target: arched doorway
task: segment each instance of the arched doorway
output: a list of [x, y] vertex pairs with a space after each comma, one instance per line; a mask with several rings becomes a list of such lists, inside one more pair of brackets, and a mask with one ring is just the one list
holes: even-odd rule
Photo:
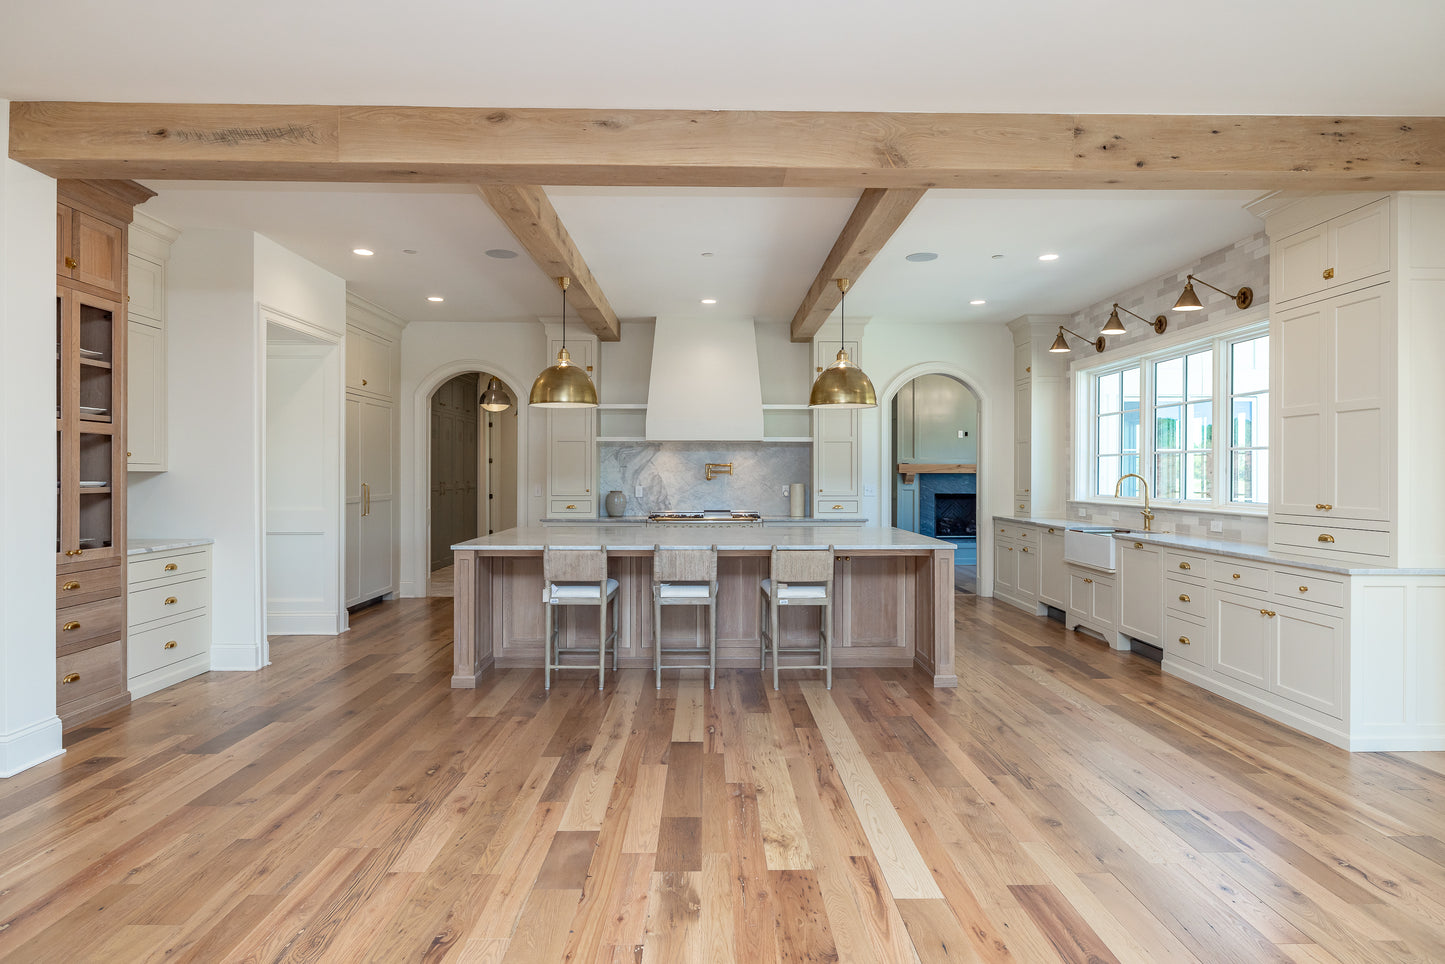
[[485, 410], [478, 403], [494, 374], [484, 371], [469, 371], [455, 374], [436, 387], [428, 399], [429, 455], [426, 487], [427, 525], [426, 553], [427, 595], [452, 595], [452, 544], [516, 526], [518, 514], [517, 469], [518, 445], [518, 413], [515, 389], [503, 383], [514, 404], [499, 412]]
[[[892, 486], [892, 525], [955, 544], [955, 587], [966, 592], [976, 592], [978, 577], [978, 518], [979, 398], [965, 382], [949, 374], [934, 372], [921, 374], [902, 385], [892, 398], [890, 407]], [[905, 466], [917, 466], [917, 472], [907, 472]]]

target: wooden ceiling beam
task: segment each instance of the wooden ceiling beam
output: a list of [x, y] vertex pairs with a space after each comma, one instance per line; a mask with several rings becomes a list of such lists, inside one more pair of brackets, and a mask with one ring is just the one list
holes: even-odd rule
[[924, 189], [869, 189], [865, 190], [791, 321], [790, 336], [793, 342], [809, 341], [823, 325], [842, 297], [834, 279], [845, 278], [856, 281], [925, 193]]
[[55, 177], [690, 186], [981, 188], [1170, 188], [1292, 190], [1445, 190], [1445, 118], [1278, 116], [1005, 114], [537, 109], [15, 102], [10, 107], [10, 157]]
[[538, 266], [552, 278], [567, 276], [572, 280], [564, 296], [585, 324], [603, 341], [620, 341], [619, 320], [542, 188], [528, 185], [478, 185], [478, 191], [506, 225]]

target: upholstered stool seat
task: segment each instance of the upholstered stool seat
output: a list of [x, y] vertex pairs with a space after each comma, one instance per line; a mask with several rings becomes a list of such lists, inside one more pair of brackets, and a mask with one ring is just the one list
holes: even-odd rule
[[[607, 576], [607, 559], [605, 549], [547, 548], [543, 552], [544, 602], [544, 687], [549, 690], [552, 671], [567, 668], [597, 668], [599, 690], [604, 687], [607, 649], [611, 643], [613, 670], [617, 670], [617, 609], [616, 600], [619, 582]], [[576, 656], [589, 656], [593, 651], [589, 648], [570, 647], [564, 651], [559, 644], [560, 622], [553, 610], [559, 606], [598, 606], [598, 645], [595, 664], [575, 661]], [[564, 656], [574, 659], [563, 663]], [[610, 630], [608, 616], [609, 608], [611, 612]]]

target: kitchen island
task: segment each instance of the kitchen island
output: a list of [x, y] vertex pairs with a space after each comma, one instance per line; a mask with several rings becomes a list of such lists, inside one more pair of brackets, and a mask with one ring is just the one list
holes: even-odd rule
[[[620, 666], [651, 667], [653, 638], [651, 592], [653, 547], [680, 548], [718, 546], [718, 667], [758, 667], [760, 626], [759, 581], [768, 576], [772, 547], [835, 550], [834, 667], [919, 667], [940, 687], [957, 686], [954, 664], [953, 573], [954, 547], [948, 542], [894, 528], [820, 525], [774, 526], [609, 525], [515, 528], [455, 545], [454, 662], [453, 687], [472, 688], [488, 668], [534, 667], [543, 664], [543, 605], [542, 552], [545, 547], [605, 548], [610, 576], [618, 580], [618, 653]], [[706, 616], [702, 607], [666, 607], [661, 632], [668, 647], [706, 642]], [[816, 638], [817, 609], [801, 607], [780, 612], [780, 645], [805, 646]], [[596, 647], [597, 621], [567, 613], [563, 620], [560, 647]]]

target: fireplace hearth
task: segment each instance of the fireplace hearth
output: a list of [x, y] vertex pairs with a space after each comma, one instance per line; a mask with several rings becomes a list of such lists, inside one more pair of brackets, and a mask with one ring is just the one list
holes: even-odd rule
[[940, 538], [972, 538], [977, 536], [976, 515], [976, 495], [972, 493], [956, 494], [937, 493], [934, 497], [935, 520], [934, 525], [934, 536]]

